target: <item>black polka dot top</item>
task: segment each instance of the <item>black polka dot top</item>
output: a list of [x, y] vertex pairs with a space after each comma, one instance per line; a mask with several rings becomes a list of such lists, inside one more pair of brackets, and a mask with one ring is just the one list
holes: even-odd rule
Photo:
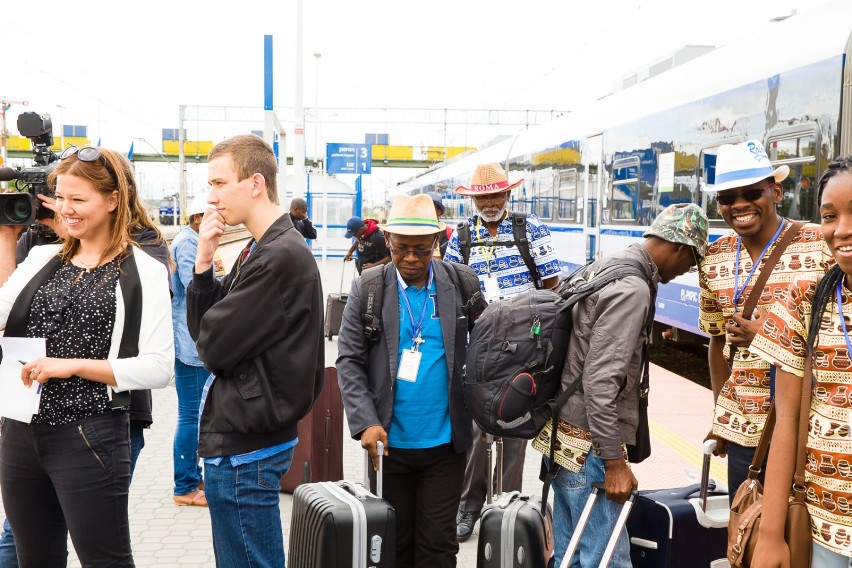
[[[116, 314], [116, 289], [120, 262], [117, 258], [90, 271], [65, 262], [36, 293], [30, 310], [26, 336], [32, 338], [46, 338], [47, 357], [107, 360]], [[33, 419], [33, 423], [62, 425], [111, 410], [107, 385], [75, 376], [67, 379], [53, 379], [44, 384], [39, 412]]]

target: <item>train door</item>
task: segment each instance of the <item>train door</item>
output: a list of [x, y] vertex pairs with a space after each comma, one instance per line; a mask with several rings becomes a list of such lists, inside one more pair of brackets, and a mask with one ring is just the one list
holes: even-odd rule
[[603, 157], [602, 134], [585, 139], [582, 148], [582, 173], [584, 202], [586, 206], [583, 218], [583, 229], [586, 246], [586, 262], [593, 261], [600, 257], [600, 230], [602, 197], [603, 185], [602, 181], [604, 172]]

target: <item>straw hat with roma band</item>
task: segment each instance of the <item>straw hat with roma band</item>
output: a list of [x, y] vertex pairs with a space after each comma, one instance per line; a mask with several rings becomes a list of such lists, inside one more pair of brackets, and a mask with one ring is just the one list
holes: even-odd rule
[[477, 197], [476, 196], [506, 192], [511, 190], [521, 184], [524, 180], [522, 179], [510, 185], [508, 179], [504, 170], [499, 163], [490, 163], [478, 166], [472, 176], [469, 188], [462, 186], [456, 187], [456, 193], [461, 195]]
[[419, 194], [411, 197], [405, 194], [396, 196], [389, 213], [387, 223], [379, 226], [383, 232], [405, 235], [431, 235], [446, 230], [446, 225], [442, 222], [438, 222], [433, 201], [428, 194]]

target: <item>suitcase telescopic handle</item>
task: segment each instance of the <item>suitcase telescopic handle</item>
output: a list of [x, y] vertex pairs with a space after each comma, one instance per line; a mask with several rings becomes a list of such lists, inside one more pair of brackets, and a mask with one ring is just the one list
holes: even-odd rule
[[[580, 539], [584, 531], [595, 502], [599, 493], [605, 493], [605, 483], [592, 483], [592, 491], [582, 512], [576, 528], [573, 533], [566, 552], [558, 568], [569, 568], [571, 560], [579, 545]], [[629, 515], [638, 493], [633, 489], [628, 499], [623, 505], [616, 522], [598, 568], [606, 568], [609, 564], [615, 550], [619, 537], [625, 526]]]
[[[384, 443], [380, 441], [376, 442], [379, 466], [376, 475], [376, 496], [380, 498], [382, 497], [383, 487], [383, 478], [382, 474], [383, 466]], [[365, 449], [364, 486], [369, 490], [370, 486], [369, 473], [372, 466], [372, 461], [370, 455], [369, 450]]]

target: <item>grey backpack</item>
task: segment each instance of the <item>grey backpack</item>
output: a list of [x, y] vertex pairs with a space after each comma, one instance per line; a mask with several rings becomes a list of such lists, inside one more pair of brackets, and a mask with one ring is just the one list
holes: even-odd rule
[[562, 283], [558, 292], [547, 290], [529, 290], [507, 299], [489, 304], [472, 329], [465, 365], [464, 390], [465, 403], [475, 422], [484, 433], [513, 438], [533, 439], [547, 421], [568, 399], [576, 389], [560, 392], [561, 376], [572, 330], [572, 309], [574, 305], [612, 282], [630, 275], [637, 275], [650, 282], [646, 266], [636, 259], [624, 258], [603, 265], [596, 274], [591, 274], [587, 265], [577, 270]]

